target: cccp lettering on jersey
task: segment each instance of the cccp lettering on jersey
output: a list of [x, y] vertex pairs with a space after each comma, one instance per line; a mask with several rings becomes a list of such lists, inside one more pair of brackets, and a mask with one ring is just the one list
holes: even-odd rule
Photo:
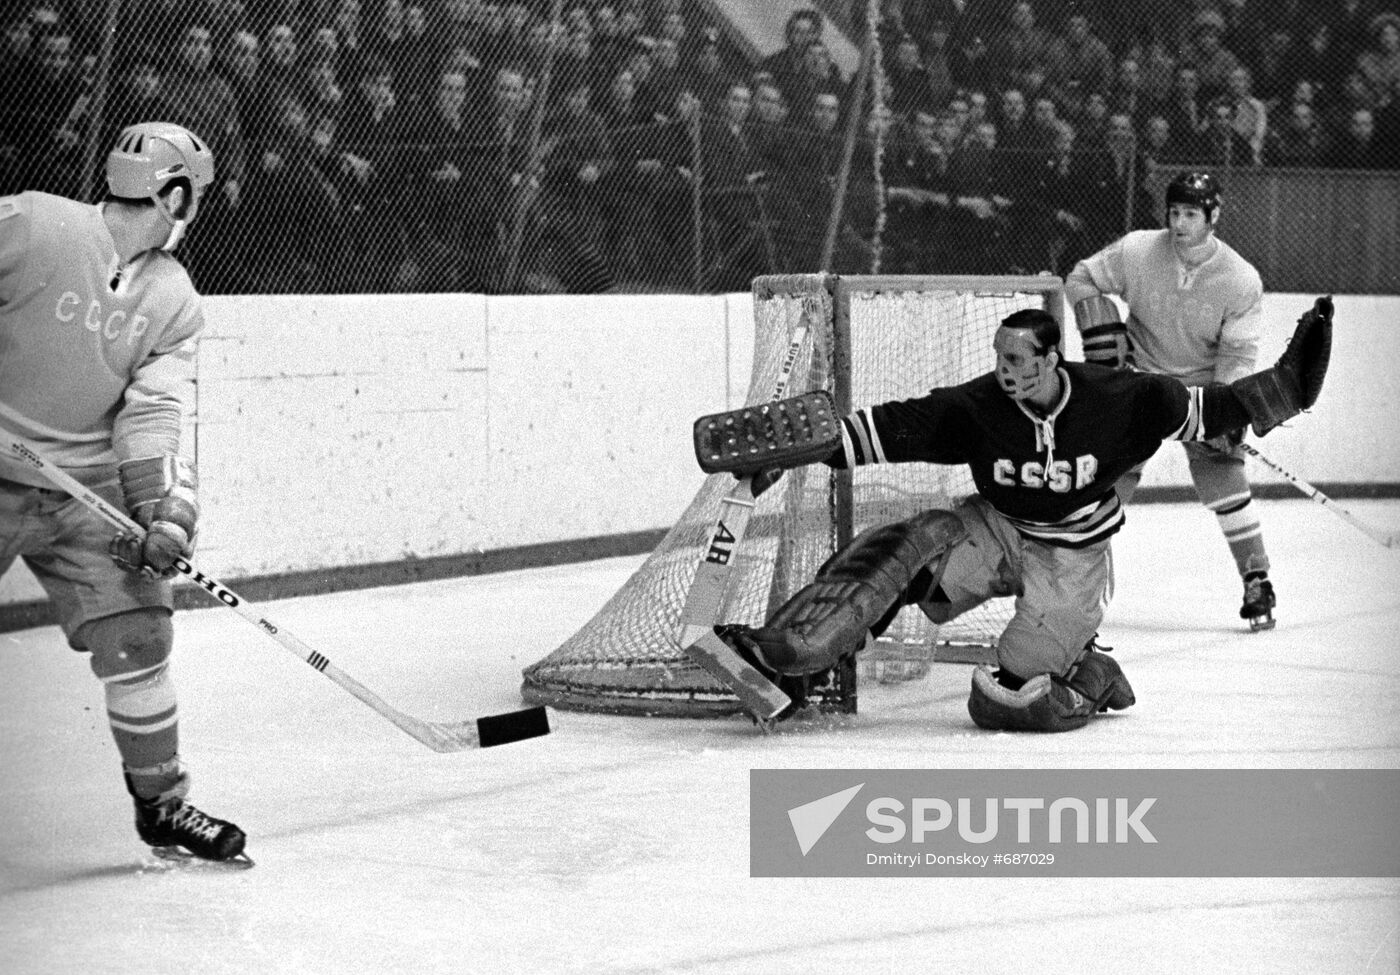
[[56, 301], [55, 312], [57, 320], [66, 323], [72, 322], [81, 316], [83, 325], [87, 330], [101, 334], [108, 342], [114, 342], [124, 335], [127, 344], [132, 345], [146, 332], [150, 324], [149, 318], [138, 314], [129, 316], [125, 310], [118, 308], [107, 314], [101, 301], [94, 297], [87, 299], [85, 307], [83, 297], [72, 291], [65, 291]]
[[1018, 467], [1011, 459], [998, 459], [994, 465], [993, 474], [995, 482], [1004, 486], [1038, 489], [1045, 488], [1057, 493], [1068, 493], [1072, 490], [1082, 489], [1094, 481], [1097, 473], [1097, 459], [1091, 454], [1078, 456], [1073, 463], [1067, 460], [1058, 460], [1052, 463], [1048, 471], [1043, 464], [1037, 461], [1028, 461]]

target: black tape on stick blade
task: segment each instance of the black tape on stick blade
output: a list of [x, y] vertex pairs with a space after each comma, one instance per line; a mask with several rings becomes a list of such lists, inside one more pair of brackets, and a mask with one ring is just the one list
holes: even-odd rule
[[477, 724], [480, 747], [486, 748], [550, 734], [546, 707], [538, 706], [513, 712], [479, 718]]

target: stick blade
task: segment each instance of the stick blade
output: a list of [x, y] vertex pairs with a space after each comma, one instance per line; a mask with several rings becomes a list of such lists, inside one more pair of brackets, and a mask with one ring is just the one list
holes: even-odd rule
[[547, 735], [550, 731], [546, 707], [537, 706], [512, 712], [482, 717], [477, 720], [477, 729], [481, 749]]

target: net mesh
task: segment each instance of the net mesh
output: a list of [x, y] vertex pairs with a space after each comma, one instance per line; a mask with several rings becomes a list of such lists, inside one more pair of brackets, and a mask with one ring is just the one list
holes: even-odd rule
[[[789, 393], [826, 388], [843, 404], [863, 405], [920, 395], [932, 387], [961, 384], [990, 368], [992, 333], [1000, 320], [1018, 308], [1047, 307], [1058, 315], [1059, 279], [806, 276], [762, 277], [755, 282], [755, 352], [746, 404], [761, 403], [770, 397], [794, 328], [805, 313], [815, 326], [795, 364]], [[709, 540], [722, 497], [735, 485], [731, 475], [711, 475], [656, 550], [589, 622], [554, 652], [525, 671], [524, 697], [533, 704], [627, 713], [695, 715], [733, 713], [739, 705], [716, 681], [689, 661], [676, 639], [681, 609]], [[928, 507], [949, 506], [974, 490], [965, 468], [929, 465], [883, 465], [841, 474], [816, 465], [791, 471], [757, 500], [748, 533], [734, 558], [723, 621], [758, 625], [807, 582], [844, 541], [866, 528], [905, 519]], [[992, 646], [1010, 614], [1009, 600], [994, 600], [940, 628], [912, 607], [905, 610], [867, 655], [906, 660], [932, 659], [940, 645]], [[833, 704], [851, 707], [854, 687], [838, 691], [847, 700]], [[842, 477], [849, 477], [849, 505], [843, 502]]]

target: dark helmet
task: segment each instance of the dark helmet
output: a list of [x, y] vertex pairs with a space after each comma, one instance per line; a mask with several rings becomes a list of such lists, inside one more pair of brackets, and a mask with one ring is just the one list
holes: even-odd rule
[[1216, 179], [1208, 173], [1200, 172], [1182, 172], [1173, 177], [1166, 187], [1166, 203], [1169, 208], [1173, 203], [1199, 207], [1209, 219], [1220, 202], [1220, 188]]

